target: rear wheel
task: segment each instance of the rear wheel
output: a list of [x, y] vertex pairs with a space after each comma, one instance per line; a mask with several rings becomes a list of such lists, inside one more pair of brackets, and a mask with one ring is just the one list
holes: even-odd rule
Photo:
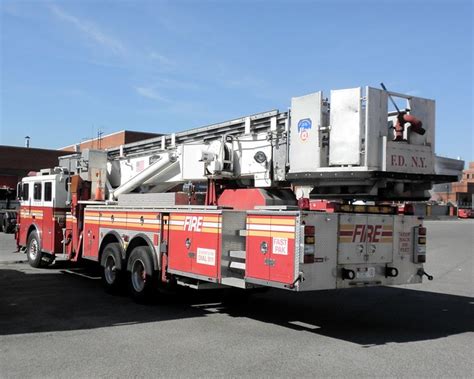
[[30, 266], [37, 268], [41, 267], [43, 254], [40, 249], [40, 244], [38, 235], [36, 231], [32, 231], [29, 236], [27, 243], [27, 258]]
[[12, 212], [7, 212], [8, 217], [4, 220], [4, 228], [5, 228], [4, 232], [7, 233], [12, 233], [15, 231], [16, 223], [16, 214]]
[[109, 243], [105, 248], [101, 260], [101, 264], [103, 268], [102, 275], [102, 281], [105, 288], [107, 292], [114, 293], [118, 292], [122, 288], [123, 280], [122, 261], [120, 243]]
[[143, 246], [139, 246], [134, 248], [129, 258], [128, 265], [128, 270], [130, 271], [129, 282], [130, 291], [133, 298], [138, 301], [141, 302], [149, 300], [155, 288], [156, 280], [156, 274], [153, 269], [153, 262], [151, 256], [151, 251], [149, 247]]
[[10, 213], [6, 212], [2, 215], [0, 215], [0, 231], [5, 232], [3, 233], [8, 233], [10, 228], [9, 215], [9, 214]]

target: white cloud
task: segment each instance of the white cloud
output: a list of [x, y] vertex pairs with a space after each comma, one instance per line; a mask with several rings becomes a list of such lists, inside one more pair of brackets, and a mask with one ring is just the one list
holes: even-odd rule
[[141, 96], [157, 101], [167, 102], [168, 100], [164, 97], [159, 94], [154, 88], [150, 87], [134, 87], [135, 91]]
[[196, 82], [184, 80], [180, 80], [163, 77], [159, 78], [154, 78], [155, 87], [158, 88], [173, 89], [196, 90], [200, 89], [200, 87]]
[[107, 34], [100, 30], [97, 26], [90, 22], [86, 20], [82, 20], [64, 11], [64, 10], [53, 4], [49, 4], [48, 6], [51, 12], [59, 19], [63, 21], [67, 22], [75, 27], [88, 38], [103, 46], [107, 48], [116, 54], [123, 54], [126, 50], [124, 46], [121, 41]]
[[162, 64], [166, 66], [174, 66], [174, 62], [167, 57], [154, 51], [149, 54], [149, 58]]
[[229, 78], [222, 80], [223, 85], [229, 88], [262, 88], [266, 85], [265, 84], [261, 79], [253, 77], [248, 75], [245, 75], [239, 78]]

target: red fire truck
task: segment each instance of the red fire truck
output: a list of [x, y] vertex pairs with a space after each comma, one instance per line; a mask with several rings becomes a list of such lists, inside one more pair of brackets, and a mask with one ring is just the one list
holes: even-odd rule
[[[428, 199], [432, 183], [452, 181], [458, 177], [435, 172], [434, 138], [434, 101], [368, 87], [331, 91], [331, 102], [320, 92], [292, 99], [291, 112], [271, 111], [122, 146], [106, 151], [88, 150], [60, 158], [59, 166], [22, 179], [17, 235], [18, 247], [26, 252], [32, 267], [50, 264], [56, 259], [95, 261], [102, 266], [104, 284], [109, 291], [117, 291], [126, 281], [134, 298], [143, 299], [159, 285], [170, 284], [201, 288], [224, 286], [242, 288], [273, 287], [294, 291], [307, 291], [366, 286], [420, 283], [426, 274], [423, 267], [426, 257], [426, 230], [417, 216], [398, 215], [396, 206], [386, 205], [393, 201]], [[388, 101], [391, 96], [406, 99], [406, 109], [389, 112]]]

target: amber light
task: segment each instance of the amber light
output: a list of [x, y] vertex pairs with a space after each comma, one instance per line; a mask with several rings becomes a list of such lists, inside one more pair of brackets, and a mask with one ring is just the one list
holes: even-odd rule
[[305, 236], [304, 241], [305, 239], [305, 244], [313, 244], [315, 243], [315, 239], [314, 236]]

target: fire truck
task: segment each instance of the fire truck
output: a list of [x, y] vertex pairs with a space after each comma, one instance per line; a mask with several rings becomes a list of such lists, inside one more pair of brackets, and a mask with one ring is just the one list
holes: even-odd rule
[[[25, 251], [32, 267], [49, 265], [56, 259], [95, 261], [101, 266], [104, 285], [108, 291], [117, 291], [127, 284], [134, 299], [144, 299], [160, 286], [173, 285], [201, 288], [236, 287], [242, 289], [272, 287], [292, 291], [305, 291], [421, 283], [424, 276], [433, 279], [422, 269], [426, 259], [426, 230], [420, 217], [397, 214], [396, 201], [428, 200], [432, 184], [457, 180], [457, 176], [435, 172], [435, 104], [432, 100], [370, 87], [332, 90], [328, 99], [321, 91], [292, 98], [290, 110], [282, 112], [275, 110], [125, 145], [105, 151], [87, 150], [59, 158], [59, 165], [24, 178], [20, 184], [20, 207], [16, 237], [18, 248]], [[401, 109], [396, 104], [401, 102], [407, 105]], [[396, 109], [390, 110], [390, 100]]]

